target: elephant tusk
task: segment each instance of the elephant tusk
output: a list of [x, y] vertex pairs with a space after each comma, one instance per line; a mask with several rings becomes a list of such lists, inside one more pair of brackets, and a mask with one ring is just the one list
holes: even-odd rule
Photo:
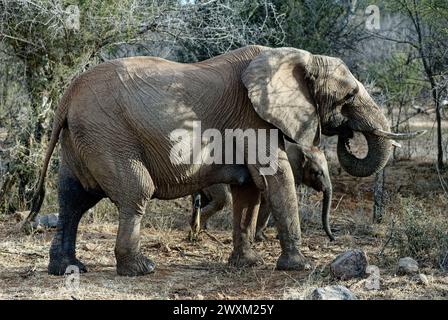
[[428, 131], [427, 130], [415, 131], [416, 132], [406, 133], [395, 133], [384, 131], [380, 129], [376, 129], [372, 131], [372, 133], [378, 136], [383, 137], [388, 139], [405, 140], [415, 138], [424, 134]]
[[393, 140], [391, 140], [392, 145], [398, 148], [401, 148], [403, 146], [397, 142]]

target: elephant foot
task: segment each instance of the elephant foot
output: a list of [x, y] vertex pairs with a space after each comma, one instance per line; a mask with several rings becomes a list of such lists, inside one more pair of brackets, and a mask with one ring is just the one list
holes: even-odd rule
[[130, 257], [117, 258], [117, 274], [121, 276], [127, 276], [131, 277], [140, 276], [148, 274], [153, 273], [155, 268], [155, 263], [150, 259], [141, 254], [136, 255], [129, 258]]
[[233, 251], [228, 260], [229, 264], [235, 267], [250, 267], [263, 264], [263, 260], [256, 252], [251, 249], [247, 249], [243, 251]]
[[277, 270], [289, 270], [300, 271], [307, 270], [311, 269], [311, 265], [309, 261], [298, 251], [294, 251], [296, 252], [286, 253], [282, 253], [277, 262], [276, 267]]
[[52, 275], [56, 275], [60, 276], [69, 273], [70, 273], [77, 269], [71, 269], [68, 267], [73, 266], [78, 267], [79, 273], [86, 273], [87, 269], [85, 265], [75, 257], [70, 258], [66, 257], [61, 257], [63, 258], [50, 258], [50, 262], [48, 266], [48, 274]]
[[265, 233], [264, 232], [260, 230], [261, 231], [257, 231], [254, 238], [256, 242], [260, 242], [267, 241], [268, 239]]

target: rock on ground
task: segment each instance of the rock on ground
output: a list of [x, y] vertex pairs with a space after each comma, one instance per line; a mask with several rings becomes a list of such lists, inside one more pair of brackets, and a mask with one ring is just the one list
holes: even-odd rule
[[418, 273], [419, 269], [418, 263], [415, 260], [410, 257], [404, 257], [406, 258], [401, 258], [398, 263], [398, 272], [396, 272], [400, 275], [413, 274]]
[[53, 214], [42, 215], [38, 215], [33, 223], [33, 228], [35, 229], [40, 226], [46, 228], [55, 228], [57, 227], [58, 219], [58, 214], [56, 213], [51, 213]]
[[429, 285], [429, 281], [426, 275], [421, 273], [418, 276], [418, 283], [423, 285], [427, 286]]
[[332, 285], [334, 286], [329, 286], [321, 288], [318, 288], [314, 289], [310, 296], [311, 300], [357, 300], [356, 296], [348, 289], [346, 287], [339, 285]]
[[335, 260], [330, 264], [330, 270], [332, 275], [336, 278], [344, 280], [360, 277], [364, 277], [366, 274], [366, 269], [368, 265], [368, 260], [367, 256], [365, 252], [359, 249], [354, 249], [345, 252], [337, 256]]

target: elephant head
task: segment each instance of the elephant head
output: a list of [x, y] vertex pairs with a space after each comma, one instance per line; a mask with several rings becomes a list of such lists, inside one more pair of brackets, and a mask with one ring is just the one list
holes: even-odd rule
[[[354, 77], [343, 61], [337, 58], [312, 54], [306, 51], [293, 48], [265, 49], [252, 60], [243, 73], [242, 80], [248, 91], [248, 95], [255, 110], [259, 116], [279, 129], [287, 138], [303, 145], [312, 145], [313, 134], [321, 132], [326, 135], [338, 135], [337, 153], [340, 164], [351, 175], [361, 177], [372, 175], [385, 166], [391, 151], [394, 139], [410, 139], [422, 133], [398, 134], [390, 133], [387, 119], [361, 83]], [[355, 131], [365, 135], [369, 153], [362, 159], [358, 158], [350, 152], [348, 142]]]

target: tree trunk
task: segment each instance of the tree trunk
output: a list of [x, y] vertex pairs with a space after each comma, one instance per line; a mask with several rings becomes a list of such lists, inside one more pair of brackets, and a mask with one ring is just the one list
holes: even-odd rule
[[373, 214], [373, 219], [375, 223], [380, 223], [382, 220], [384, 212], [384, 202], [385, 172], [385, 168], [384, 168], [375, 175], [374, 189], [374, 193], [373, 197], [374, 199]]
[[436, 90], [438, 89], [434, 88], [433, 89], [433, 97], [435, 104], [436, 111], [437, 131], [437, 144], [438, 154], [437, 161], [438, 169], [441, 170], [444, 168], [443, 158], [442, 137], [441, 118], [440, 103], [438, 94]]

